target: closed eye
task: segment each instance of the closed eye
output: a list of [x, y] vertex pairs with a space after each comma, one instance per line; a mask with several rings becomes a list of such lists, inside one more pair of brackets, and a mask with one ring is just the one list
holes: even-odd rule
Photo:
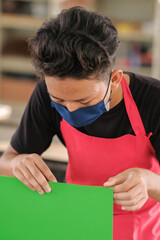
[[[79, 102], [79, 103], [83, 105], [87, 105], [91, 102], [90, 101], [85, 103]], [[63, 101], [61, 101], [55, 102], [59, 104], [60, 104], [66, 101], [61, 100]]]
[[[84, 102], [79, 102], [80, 104], [86, 105], [91, 102], [91, 100], [87, 102], [84, 103]], [[60, 103], [66, 102], [63, 100], [54, 101], [59, 104]], [[78, 102], [78, 101], [77, 102]]]
[[[58, 99], [54, 100], [55, 99], [51, 96], [50, 96], [52, 100], [56, 103], [60, 104], [66, 102], [63, 100], [56, 100]], [[75, 101], [81, 104], [86, 105], [90, 103], [95, 97], [94, 98], [88, 101], [89, 102], [85, 102]]]
[[84, 105], [86, 105], [90, 103], [92, 101], [89, 101], [84, 103], [80, 102], [78, 102]]

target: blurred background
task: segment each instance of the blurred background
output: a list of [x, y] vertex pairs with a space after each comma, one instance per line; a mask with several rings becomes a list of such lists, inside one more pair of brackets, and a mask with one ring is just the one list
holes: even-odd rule
[[[109, 17], [114, 22], [117, 27], [121, 41], [120, 48], [117, 59], [116, 66], [121, 69], [154, 77], [160, 80], [160, 0], [123, 0], [119, 1], [115, 0], [0, 0], [0, 152], [1, 154], [8, 145], [11, 137], [18, 125], [27, 102], [37, 82], [34, 70], [31, 63], [27, 49], [27, 40], [41, 25], [45, 20], [61, 11], [64, 8], [78, 5], [86, 7], [87, 9], [94, 10]], [[57, 165], [57, 171], [64, 173], [67, 160], [67, 153], [65, 148], [59, 144], [58, 139], [54, 136], [53, 143], [43, 156], [48, 165], [52, 166], [53, 161], [55, 169]]]

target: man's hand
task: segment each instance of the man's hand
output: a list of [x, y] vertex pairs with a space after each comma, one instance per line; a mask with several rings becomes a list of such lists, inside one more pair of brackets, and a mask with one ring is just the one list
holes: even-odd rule
[[48, 192], [52, 191], [47, 180], [55, 182], [57, 182], [56, 178], [40, 156], [37, 154], [22, 154], [17, 156], [12, 160], [11, 164], [11, 168], [15, 177], [16, 177], [28, 187], [33, 191], [37, 190], [40, 194], [44, 194], [44, 191]]
[[133, 211], [138, 210], [144, 205], [148, 198], [148, 188], [147, 190], [148, 184], [148, 178], [147, 180], [148, 175], [146, 173], [146, 169], [138, 168], [130, 168], [115, 176], [108, 179], [108, 180], [104, 185], [105, 187], [109, 187], [113, 185], [117, 185], [113, 188], [114, 195], [113, 193], [114, 200], [114, 204], [115, 203], [123, 207], [122, 208], [122, 209], [128, 211]]

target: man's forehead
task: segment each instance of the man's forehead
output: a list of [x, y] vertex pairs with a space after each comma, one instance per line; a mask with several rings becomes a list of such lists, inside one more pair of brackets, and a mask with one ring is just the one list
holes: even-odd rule
[[[73, 100], [78, 102], [79, 101], [83, 101], [89, 99], [93, 96], [93, 93], [91, 93], [85, 97], [79, 99]], [[54, 98], [60, 100], [64, 100], [64, 99], [57, 97], [52, 94], [48, 91], [49, 95]]]
[[59, 80], [59, 78], [58, 77], [54, 77], [46, 76], [45, 79], [47, 87], [48, 92], [50, 96], [51, 97], [58, 100], [63, 101], [73, 101], [77, 102], [90, 100], [96, 97], [100, 91], [100, 89], [106, 88], [106, 82], [104, 81], [100, 81], [96, 79], [79, 79], [67, 78], [63, 80]]

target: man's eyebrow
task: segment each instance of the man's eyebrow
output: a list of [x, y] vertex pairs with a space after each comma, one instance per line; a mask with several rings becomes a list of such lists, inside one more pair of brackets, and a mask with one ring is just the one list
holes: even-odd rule
[[[92, 96], [87, 96], [87, 97], [75, 100], [74, 99], [75, 102], [82, 101], [83, 101], [90, 98]], [[57, 99], [60, 100], [65, 101], [62, 99], [54, 96], [48, 92], [51, 97], [52, 95], [52, 97]]]

